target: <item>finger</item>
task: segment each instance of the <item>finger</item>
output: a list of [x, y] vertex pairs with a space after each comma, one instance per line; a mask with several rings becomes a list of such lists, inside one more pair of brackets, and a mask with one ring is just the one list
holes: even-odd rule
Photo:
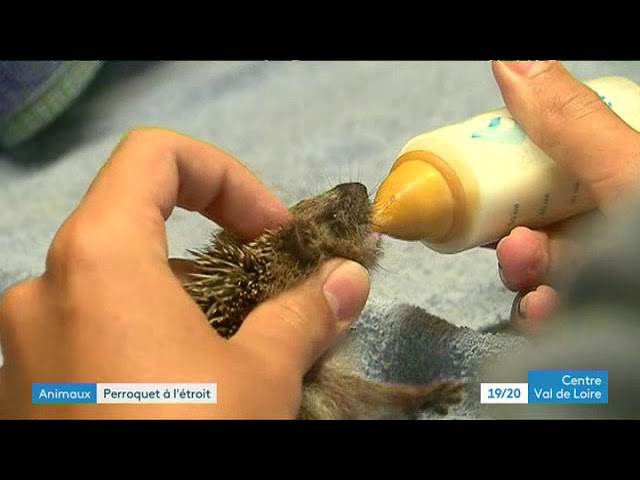
[[520, 226], [513, 229], [510, 234], [499, 241], [496, 250], [500, 276], [506, 287], [513, 291], [520, 292], [530, 290], [542, 284], [547, 284], [553, 286], [564, 280], [563, 273], [567, 271], [567, 267], [586, 252], [591, 246], [594, 241], [595, 230], [601, 217], [597, 212], [587, 212], [562, 221], [543, 229], [535, 230]]
[[43, 301], [39, 278], [34, 278], [13, 285], [6, 289], [0, 297], [0, 350], [2, 351], [4, 359], [9, 358], [11, 353], [11, 345], [20, 334], [25, 332], [31, 326], [26, 324], [28, 320], [36, 317], [42, 313], [38, 311]]
[[518, 294], [514, 300], [511, 312], [511, 318], [520, 330], [530, 333], [539, 333], [544, 326], [556, 315], [559, 309], [560, 302], [560, 298], [556, 290], [546, 285], [542, 285], [529, 292]]
[[583, 183], [599, 206], [604, 207], [622, 194], [623, 188], [636, 184], [640, 175], [640, 135], [628, 125], [603, 102], [597, 93], [576, 79], [558, 62], [492, 62], [494, 74], [508, 109], [532, 141], [559, 164]]
[[176, 205], [191, 211], [198, 211], [224, 228], [243, 238], [252, 238], [263, 230], [280, 225], [288, 220], [289, 213], [286, 207], [241, 163], [223, 151], [211, 145], [171, 131], [159, 129], [140, 129], [130, 133], [123, 139], [90, 187], [78, 211], [108, 231], [116, 246], [143, 237], [148, 245], [152, 242], [165, 249], [164, 223]]
[[541, 283], [549, 271], [550, 261], [549, 240], [546, 233], [529, 229], [525, 227], [516, 227], [510, 234], [498, 243], [496, 250], [500, 278], [505, 286], [512, 291], [519, 292], [530, 290]]
[[264, 361], [273, 365], [275, 372], [292, 368], [296, 375], [303, 375], [320, 355], [324, 352], [346, 331], [365, 305], [370, 289], [369, 277], [367, 271], [357, 263], [336, 258], [326, 263], [316, 275], [292, 289], [261, 305], [250, 314], [232, 341], [251, 349], [264, 357]]
[[5, 377], [6, 367], [0, 365], [0, 420], [7, 420], [12, 418], [11, 405], [7, 384], [7, 381]]

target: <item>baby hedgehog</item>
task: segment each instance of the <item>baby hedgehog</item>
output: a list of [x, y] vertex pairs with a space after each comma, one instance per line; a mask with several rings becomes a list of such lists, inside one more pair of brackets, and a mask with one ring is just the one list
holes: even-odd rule
[[[260, 303], [291, 287], [311, 274], [326, 260], [336, 257], [346, 258], [359, 263], [370, 271], [374, 269], [381, 254], [380, 235], [372, 232], [372, 207], [366, 187], [359, 183], [344, 183], [315, 197], [304, 200], [292, 207], [293, 220], [282, 228], [264, 233], [252, 241], [243, 243], [225, 231], [219, 232], [205, 249], [192, 251], [196, 270], [184, 287], [206, 315], [210, 324], [222, 337], [229, 338], [236, 333], [249, 313]], [[450, 405], [461, 402], [462, 382], [441, 379], [422, 386], [384, 384], [371, 381], [361, 375], [343, 359], [347, 346], [346, 340], [319, 360], [304, 377], [302, 403], [297, 419], [371, 419], [414, 414], [423, 409], [430, 408], [441, 414], [446, 414]]]

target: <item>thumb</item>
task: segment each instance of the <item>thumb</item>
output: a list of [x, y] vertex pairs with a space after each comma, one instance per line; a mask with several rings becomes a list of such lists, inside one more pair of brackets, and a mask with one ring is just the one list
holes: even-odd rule
[[368, 271], [358, 263], [341, 259], [333, 259], [324, 264], [316, 274], [276, 297], [258, 306], [244, 321], [242, 327], [231, 340], [237, 344], [241, 344], [258, 353], [278, 371], [284, 368], [296, 370], [296, 375], [304, 375], [316, 360], [338, 340], [340, 336], [346, 332], [362, 310], [368, 298], [370, 287]]
[[610, 108], [605, 104], [597, 93], [576, 79], [557, 61], [538, 62], [492, 62], [492, 68], [507, 108], [531, 140], [551, 158], [584, 184], [592, 197], [601, 208], [606, 207], [624, 193], [624, 189], [632, 186], [640, 173], [637, 157], [640, 147], [640, 135], [628, 125]]

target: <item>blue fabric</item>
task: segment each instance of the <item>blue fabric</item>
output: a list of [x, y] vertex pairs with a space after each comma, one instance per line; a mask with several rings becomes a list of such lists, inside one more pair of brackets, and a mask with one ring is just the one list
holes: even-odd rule
[[[217, 145], [238, 157], [287, 204], [324, 190], [341, 181], [360, 180], [373, 190], [386, 175], [400, 149], [412, 136], [504, 105], [487, 62], [107, 62], [87, 91], [50, 129], [16, 148], [0, 154], [0, 292], [13, 283], [41, 273], [48, 246], [58, 227], [77, 205], [95, 175], [125, 131], [138, 126], [156, 125], [175, 129]], [[471, 383], [465, 403], [452, 411], [451, 418], [486, 418], [487, 410], [478, 403], [479, 370], [484, 363], [498, 354], [521, 349], [525, 342], [509, 335], [486, 332], [508, 319], [513, 295], [499, 282], [494, 251], [478, 249], [451, 256], [434, 253], [420, 244], [388, 240], [380, 270], [373, 277], [371, 299], [356, 327], [363, 368], [372, 377], [398, 381], [423, 382], [441, 374], [468, 378]], [[206, 243], [213, 225], [198, 215], [176, 210], [167, 223], [170, 255], [184, 257], [186, 249]], [[580, 79], [619, 74], [640, 81], [640, 62], [569, 62], [565, 65]], [[447, 322], [435, 321], [428, 313], [438, 315]], [[34, 76], [31, 85], [43, 77]]]
[[0, 117], [5, 117], [19, 109], [51, 76], [63, 62], [59, 61], [0, 61]]
[[103, 63], [99, 61], [0, 61], [0, 148], [9, 148], [14, 147], [33, 137], [59, 117], [82, 93], [92, 80]]

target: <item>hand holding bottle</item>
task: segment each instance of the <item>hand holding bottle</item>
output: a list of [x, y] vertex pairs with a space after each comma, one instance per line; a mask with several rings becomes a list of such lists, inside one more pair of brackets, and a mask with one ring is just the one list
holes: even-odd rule
[[[577, 80], [557, 61], [544, 62], [493, 62], [492, 68], [507, 108], [531, 140], [556, 162], [579, 180], [595, 202], [600, 211], [605, 214], [628, 194], [636, 192], [640, 183], [640, 133], [629, 126], [592, 90]], [[542, 229], [515, 228], [497, 243], [496, 250], [501, 279], [507, 288], [519, 293], [514, 302], [513, 311], [517, 321], [531, 327], [555, 314], [559, 297], [553, 287], [552, 280], [557, 272], [568, 266], [577, 250], [577, 245], [568, 232], [568, 226], [577, 219], [570, 219]]]

